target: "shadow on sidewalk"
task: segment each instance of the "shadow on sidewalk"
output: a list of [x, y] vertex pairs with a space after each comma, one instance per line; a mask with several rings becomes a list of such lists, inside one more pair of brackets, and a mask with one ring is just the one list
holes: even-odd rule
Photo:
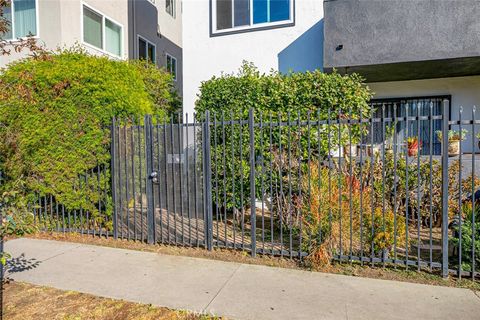
[[29, 258], [31, 259], [26, 258], [24, 253], [21, 254], [21, 255], [15, 258], [11, 258], [6, 262], [5, 269], [5, 273], [6, 275], [14, 273], [18, 273], [36, 268], [40, 265], [41, 262], [34, 258]]

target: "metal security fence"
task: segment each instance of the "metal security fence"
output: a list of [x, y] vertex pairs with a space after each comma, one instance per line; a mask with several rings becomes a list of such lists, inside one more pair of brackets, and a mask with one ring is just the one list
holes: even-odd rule
[[107, 165], [98, 165], [78, 177], [78, 183], [73, 187], [77, 198], [75, 202], [77, 206], [65, 206], [65, 199], [58, 199], [50, 194], [44, 194], [36, 193], [33, 199], [28, 203], [34, 217], [34, 221], [41, 231], [71, 232], [77, 232], [81, 234], [97, 236], [113, 236], [113, 221], [110, 194], [110, 167]]
[[480, 183], [476, 136], [480, 131], [475, 108], [451, 110], [449, 97], [373, 101], [371, 114], [358, 115], [347, 110], [340, 113], [331, 110], [281, 114], [249, 111], [243, 115], [227, 113], [175, 117], [166, 121], [149, 116], [139, 119], [113, 119], [111, 134], [111, 164], [99, 170], [93, 169], [82, 181], [78, 188], [93, 188], [89, 182], [95, 176], [106, 174], [110, 184], [109, 192], [96, 198], [98, 209], [80, 209], [63, 213], [62, 205], [49, 196], [39, 197], [34, 209], [37, 221], [48, 230], [73, 231], [155, 243], [236, 249], [261, 254], [303, 259], [350, 261], [380, 266], [393, 265], [417, 269], [441, 270], [441, 274], [455, 273], [459, 276], [477, 277], [480, 260]]

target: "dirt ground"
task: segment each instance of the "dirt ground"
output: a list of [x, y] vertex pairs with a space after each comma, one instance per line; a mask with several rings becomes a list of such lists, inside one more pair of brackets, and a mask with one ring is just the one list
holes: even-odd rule
[[248, 252], [242, 251], [235, 251], [227, 249], [215, 249], [210, 252], [201, 247], [199, 248], [171, 246], [165, 245], [150, 245], [139, 241], [117, 240], [112, 238], [96, 237], [76, 234], [42, 233], [33, 234], [28, 236], [32, 238], [71, 242], [135, 250], [172, 255], [177, 255], [244, 263], [286, 268], [307, 270], [321, 272], [388, 280], [400, 281], [443, 286], [467, 288], [476, 291], [480, 291], [480, 282], [467, 279], [457, 279], [456, 277], [442, 278], [439, 273], [435, 271], [431, 272], [426, 271], [418, 272], [414, 266], [407, 270], [404, 266], [382, 268], [380, 263], [373, 267], [368, 264], [362, 266], [358, 263], [335, 263], [314, 267], [303, 261], [293, 259], [259, 255], [253, 259]]
[[85, 320], [89, 319], [102, 320], [122, 320], [126, 319], [145, 320], [212, 320], [217, 318], [189, 313], [185, 311], [178, 311], [153, 306], [122, 301], [98, 297], [92, 295], [69, 291], [64, 291], [56, 289], [12, 281], [5, 284], [3, 293], [4, 303], [3, 307], [5, 320], [27, 320], [31, 319], [72, 320]]

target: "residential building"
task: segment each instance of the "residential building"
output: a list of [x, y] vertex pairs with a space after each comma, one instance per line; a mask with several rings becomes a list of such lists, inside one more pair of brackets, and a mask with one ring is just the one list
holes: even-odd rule
[[253, 62], [263, 72], [268, 72], [273, 69], [283, 72], [312, 70], [322, 67], [323, 37], [323, 2], [319, 0], [211, 0], [207, 1], [183, 0], [182, 21], [183, 77], [183, 102], [185, 112], [192, 113], [201, 82], [222, 74], [236, 72], [244, 61]]
[[[129, 32], [128, 15], [128, 4], [126, 0], [109, 1], [99, 0], [12, 0], [10, 8], [5, 8], [5, 15], [11, 24], [10, 33], [2, 37], [6, 40], [17, 40], [29, 36], [37, 37], [40, 44], [51, 50], [64, 47], [81, 46], [89, 53], [109, 56], [115, 59], [126, 59], [129, 55], [128, 36]], [[12, 52], [11, 56], [0, 56], [0, 67], [12, 61], [25, 56], [28, 52], [24, 51], [20, 53]]]
[[[432, 114], [437, 115], [442, 113], [441, 100], [448, 99], [450, 103], [448, 118], [457, 120], [463, 106], [463, 119], [472, 119], [472, 106], [480, 104], [480, 25], [477, 20], [480, 13], [480, 0], [407, 0], [399, 1], [377, 0], [325, 0], [324, 61], [325, 71], [337, 70], [342, 73], [358, 73], [363, 76], [374, 93], [378, 103], [378, 113], [382, 113], [382, 106], [386, 105], [386, 114], [391, 116], [396, 105], [397, 116], [405, 116], [407, 108], [410, 115], [428, 115], [433, 104]], [[473, 136], [469, 133], [462, 146], [464, 152], [479, 151]], [[424, 148], [428, 148], [428, 121], [422, 121], [420, 128]], [[440, 142], [434, 137], [434, 148], [436, 153], [440, 153]], [[436, 120], [434, 124], [435, 129], [440, 129], [442, 120]], [[470, 126], [463, 126], [468, 132], [472, 131]], [[405, 127], [401, 127], [398, 132], [404, 134]], [[478, 126], [475, 132], [480, 132]]]
[[[253, 62], [262, 72], [277, 70], [284, 73], [320, 69], [330, 73], [334, 68], [341, 73], [359, 73], [365, 78], [379, 106], [385, 106], [388, 117], [396, 110], [398, 116], [417, 113], [428, 114], [432, 104], [434, 116], [442, 112], [441, 101], [447, 99], [450, 103], [449, 118], [458, 119], [461, 105], [465, 117], [472, 117], [472, 106], [480, 101], [480, 24], [476, 21], [480, 11], [479, 0], [407, 0], [401, 1], [379, 0], [101, 0], [13, 0], [12, 6], [5, 11], [12, 24], [12, 29], [7, 38], [16, 39], [32, 34], [50, 49], [80, 45], [93, 54], [106, 55], [114, 59], [148, 59], [174, 74], [176, 87], [183, 98], [184, 112], [192, 114], [202, 81], [227, 73], [237, 72], [243, 61]], [[478, 151], [471, 134], [463, 143], [464, 151]], [[0, 67], [26, 53], [14, 53], [10, 56], [0, 58]], [[421, 123], [421, 129], [424, 142], [428, 143], [428, 123]], [[439, 140], [435, 139], [434, 152], [440, 152]], [[438, 130], [442, 124], [436, 120], [433, 127]], [[405, 128], [399, 128], [398, 132], [405, 134]], [[385, 137], [377, 136], [380, 142]]]
[[[184, 112], [193, 113], [201, 82], [222, 74], [236, 72], [244, 61], [252, 62], [262, 71], [278, 70], [282, 72], [312, 70], [322, 67], [323, 25], [323, 3], [319, 0], [134, 0], [13, 0], [13, 22], [15, 38], [23, 37], [31, 33], [50, 49], [80, 44], [93, 54], [102, 54], [121, 59], [149, 59], [174, 74], [176, 86], [183, 98]], [[13, 54], [8, 57], [0, 57], [0, 66], [20, 57], [23, 54]], [[23, 8], [29, 8], [28, 14]]]
[[182, 95], [183, 81], [182, 42], [182, 12], [181, 14], [182, 2], [179, 0], [128, 0], [129, 6], [129, 24], [130, 28], [129, 41], [129, 57], [132, 59], [148, 59], [172, 73], [177, 91]]

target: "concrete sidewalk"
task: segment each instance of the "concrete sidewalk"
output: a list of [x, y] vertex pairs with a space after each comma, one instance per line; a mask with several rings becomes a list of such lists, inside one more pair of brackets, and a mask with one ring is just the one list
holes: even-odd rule
[[5, 250], [13, 255], [7, 276], [16, 280], [68, 290], [83, 292], [101, 296], [174, 308], [225, 316], [234, 319], [463, 319], [480, 319], [480, 298], [469, 290], [353, 277], [216, 261], [86, 245], [51, 241], [27, 239], [17, 239], [6, 242]]

